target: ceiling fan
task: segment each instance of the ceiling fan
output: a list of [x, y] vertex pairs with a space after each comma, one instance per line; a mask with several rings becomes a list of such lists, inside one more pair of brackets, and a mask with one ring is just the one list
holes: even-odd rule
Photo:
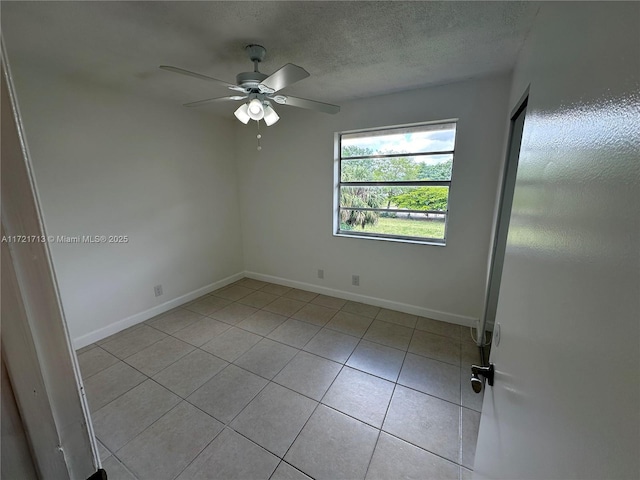
[[270, 75], [259, 72], [258, 66], [265, 58], [266, 50], [262, 45], [250, 44], [245, 47], [250, 59], [254, 64], [254, 71], [239, 73], [236, 77], [236, 85], [218, 79], [172, 66], [160, 66], [161, 69], [197, 78], [216, 83], [239, 93], [230, 96], [211, 98], [184, 104], [188, 107], [195, 107], [205, 105], [213, 102], [236, 101], [247, 100], [234, 113], [238, 120], [245, 124], [252, 120], [258, 121], [263, 120], [268, 127], [279, 121], [279, 116], [272, 107], [271, 102], [333, 114], [340, 112], [339, 106], [277, 93], [282, 89], [311, 75], [302, 67], [289, 63]]

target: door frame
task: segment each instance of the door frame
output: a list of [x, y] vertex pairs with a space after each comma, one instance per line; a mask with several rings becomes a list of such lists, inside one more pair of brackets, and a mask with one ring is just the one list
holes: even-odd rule
[[[530, 84], [525, 90], [511, 111], [507, 147], [501, 177], [501, 181], [496, 210], [494, 217], [491, 241], [491, 249], [488, 261], [488, 265], [483, 312], [478, 330], [477, 344], [481, 349], [485, 346], [486, 329], [495, 318], [502, 273], [509, 223], [515, 185], [520, 149], [520, 145], [515, 160], [510, 156], [514, 142], [515, 121], [526, 110], [529, 100]], [[482, 352], [483, 362], [485, 359], [484, 351]], [[522, 144], [522, 136], [518, 140]], [[524, 121], [526, 122], [526, 112]]]
[[4, 44], [0, 36], [2, 115], [1, 195], [1, 220], [3, 241], [1, 247], [2, 299], [2, 332], [1, 339], [2, 355], [12, 387], [39, 478], [48, 479], [82, 479], [91, 476], [101, 466], [78, 364], [68, 332], [41, 213], [33, 171]]

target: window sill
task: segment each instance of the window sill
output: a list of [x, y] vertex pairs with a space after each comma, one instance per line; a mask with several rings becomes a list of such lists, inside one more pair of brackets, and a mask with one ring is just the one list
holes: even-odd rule
[[339, 237], [381, 241], [401, 243], [415, 244], [435, 246], [442, 247], [446, 247], [446, 240], [441, 241], [433, 239], [427, 239], [409, 238], [386, 236], [371, 235], [355, 234], [342, 232], [333, 233], [333, 236]]

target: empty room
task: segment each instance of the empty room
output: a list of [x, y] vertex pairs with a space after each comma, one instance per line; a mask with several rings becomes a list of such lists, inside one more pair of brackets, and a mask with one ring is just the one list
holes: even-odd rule
[[2, 479], [121, 479], [356, 480], [510, 478], [638, 478], [640, 444], [640, 330], [640, 157], [640, 2], [239, 1], [2, 1]]

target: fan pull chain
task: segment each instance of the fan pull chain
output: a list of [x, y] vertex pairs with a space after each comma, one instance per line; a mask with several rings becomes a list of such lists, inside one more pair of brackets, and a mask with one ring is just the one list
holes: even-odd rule
[[259, 152], [262, 148], [260, 142], [262, 136], [260, 133], [260, 122], [258, 119], [257, 124], [257, 130], [258, 132], [256, 137], [257, 139], [257, 149]]

